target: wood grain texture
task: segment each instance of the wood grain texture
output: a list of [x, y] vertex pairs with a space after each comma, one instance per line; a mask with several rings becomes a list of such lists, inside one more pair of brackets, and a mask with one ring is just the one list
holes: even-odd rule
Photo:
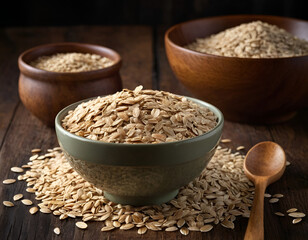
[[264, 195], [266, 187], [266, 183], [264, 180], [263, 182], [257, 183], [255, 188], [255, 192], [253, 204], [247, 228], [245, 234], [244, 240], [264, 240]]
[[[146, 26], [96, 27], [79, 26], [58, 28], [51, 27], [41, 28], [17, 28], [0, 30], [0, 69], [6, 69], [0, 76], [1, 82], [0, 99], [15, 103], [3, 105], [0, 112], [1, 116], [0, 123], [6, 117], [6, 125], [1, 125], [5, 137], [0, 153], [0, 180], [18, 176], [9, 171], [10, 167], [26, 163], [31, 149], [40, 147], [44, 150], [57, 145], [54, 130], [46, 127], [28, 112], [22, 104], [18, 105], [17, 84], [18, 73], [17, 64], [17, 56], [23, 51], [36, 45], [52, 42], [69, 41], [77, 41], [103, 45], [114, 49], [120, 53], [123, 59], [123, 66], [121, 71], [124, 87], [132, 88], [141, 83], [147, 88], [152, 88], [152, 74], [158, 74], [154, 82], [164, 90], [187, 95], [185, 88], [179, 84], [173, 75], [167, 63], [162, 43], [158, 52], [152, 50], [152, 29]], [[238, 145], [244, 145], [246, 149], [240, 151], [244, 153], [251, 147], [260, 141], [273, 140], [279, 144], [285, 149], [287, 160], [291, 162], [284, 175], [279, 181], [269, 186], [267, 191], [271, 193], [281, 193], [285, 195], [277, 204], [270, 204], [265, 200], [264, 205], [265, 239], [277, 239], [300, 240], [308, 239], [308, 222], [306, 218], [300, 223], [293, 226], [289, 217], [280, 218], [273, 213], [277, 211], [284, 211], [292, 207], [296, 207], [303, 212], [308, 213], [308, 180], [307, 176], [308, 168], [307, 154], [308, 138], [308, 111], [300, 112], [293, 120], [283, 124], [270, 126], [240, 124], [226, 121], [222, 138], [231, 138], [233, 142], [221, 145], [235, 149]], [[90, 222], [88, 230], [84, 231], [76, 228], [74, 219], [60, 220], [52, 215], [38, 213], [33, 216], [28, 213], [29, 207], [22, 205], [19, 201], [14, 208], [6, 208], [0, 205], [0, 239], [26, 239], [30, 240], [51, 239], [111, 239], [192, 239], [196, 240], [243, 239], [247, 224], [247, 218], [239, 218], [235, 223], [235, 230], [230, 230], [217, 225], [210, 233], [191, 232], [188, 236], [183, 236], [178, 232], [148, 232], [140, 237], [135, 230], [123, 231], [101, 232], [101, 223]], [[22, 192], [27, 197], [34, 199], [33, 195], [25, 192], [25, 182], [18, 182], [13, 185], [4, 185], [0, 182], [0, 201], [12, 199], [14, 194]], [[154, 52], [159, 60], [157, 70], [153, 69]], [[61, 228], [61, 233], [58, 237], [52, 232], [55, 227]], [[162, 42], [163, 31], [157, 33], [157, 43]], [[7, 57], [3, 57], [3, 51]], [[8, 56], [12, 60], [7, 61]], [[6, 95], [6, 91], [11, 93]]]

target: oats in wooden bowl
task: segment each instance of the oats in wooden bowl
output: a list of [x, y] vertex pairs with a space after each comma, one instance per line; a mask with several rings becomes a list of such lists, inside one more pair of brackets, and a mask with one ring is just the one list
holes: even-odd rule
[[231, 121], [268, 124], [282, 122], [288, 120], [294, 116], [297, 110], [308, 106], [308, 30], [308, 22], [297, 19], [273, 16], [253, 15], [233, 15], [199, 19], [178, 24], [170, 28], [165, 35], [166, 52], [171, 68], [178, 79], [195, 97], [211, 103], [221, 109], [225, 117]]

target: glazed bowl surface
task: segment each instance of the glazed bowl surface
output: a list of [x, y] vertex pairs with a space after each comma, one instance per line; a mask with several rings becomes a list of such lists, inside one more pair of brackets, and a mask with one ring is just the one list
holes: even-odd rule
[[114, 202], [124, 204], [128, 204], [137, 206], [144, 205], [152, 205], [164, 203], [172, 199], [177, 195], [179, 188], [187, 184], [200, 174], [214, 154], [221, 136], [224, 120], [222, 113], [212, 105], [196, 99], [189, 98], [196, 103], [209, 108], [218, 118], [218, 122], [215, 128], [209, 132], [194, 138], [174, 142], [151, 144], [133, 144], [113, 143], [91, 140], [81, 137], [69, 132], [62, 127], [61, 123], [63, 118], [67, 115], [68, 111], [75, 109], [83, 101], [72, 104], [59, 112], [55, 120], [55, 125], [58, 141], [66, 157], [73, 168], [86, 180], [104, 191], [105, 197]]
[[[24, 52], [19, 56], [18, 63], [20, 71], [19, 82], [19, 95], [21, 100], [26, 108], [46, 125], [50, 126], [54, 126], [54, 119], [58, 112], [66, 106], [75, 102], [86, 98], [114, 93], [122, 89], [122, 84], [119, 72], [122, 60], [119, 54], [113, 50], [102, 46], [90, 44], [70, 42], [58, 43], [42, 45], [35, 47]], [[68, 53], [71, 52], [86, 53], [97, 54], [115, 61], [113, 65], [102, 69], [82, 72], [52, 72], [36, 68], [30, 65], [31, 62], [41, 56], [46, 56], [58, 53]]]
[[254, 123], [276, 123], [285, 121], [293, 117], [297, 110], [308, 106], [308, 56], [277, 58], [269, 58], [265, 59], [228, 57], [197, 52], [184, 47], [191, 43], [197, 38], [204, 38], [211, 35], [232, 27], [258, 20], [272, 24], [284, 29], [300, 38], [304, 39], [308, 41], [308, 21], [282, 17], [257, 15], [233, 15], [199, 19], [187, 22], [181, 23], [170, 28], [165, 34], [165, 41], [166, 53], [172, 70], [177, 78], [194, 96], [217, 106], [223, 113], [226, 119], [232, 121]]

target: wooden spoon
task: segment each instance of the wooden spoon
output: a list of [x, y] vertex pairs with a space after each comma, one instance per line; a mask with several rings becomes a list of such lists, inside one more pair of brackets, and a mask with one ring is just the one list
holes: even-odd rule
[[249, 150], [244, 161], [244, 171], [246, 175], [250, 180], [254, 182], [255, 186], [255, 194], [252, 209], [249, 220], [244, 239], [247, 240], [264, 240], [264, 225], [263, 221], [264, 201], [264, 195], [266, 187], [270, 184], [276, 181], [283, 175], [285, 168], [286, 164], [286, 160], [284, 151], [281, 146], [275, 143], [270, 141], [266, 141], [257, 144]]

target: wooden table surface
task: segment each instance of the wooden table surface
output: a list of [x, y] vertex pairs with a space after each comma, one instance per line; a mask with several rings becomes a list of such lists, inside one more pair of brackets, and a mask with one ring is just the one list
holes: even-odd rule
[[[54, 129], [46, 127], [25, 109], [18, 96], [18, 75], [17, 58], [21, 52], [31, 47], [41, 44], [64, 41], [74, 41], [92, 43], [106, 46], [115, 49], [123, 56], [123, 65], [121, 72], [124, 87], [131, 89], [141, 84], [146, 88], [150, 88], [170, 91], [178, 94], [191, 95], [177, 82], [170, 69], [164, 52], [163, 37], [164, 29], [160, 28], [153, 29], [148, 26], [75, 26], [71, 27], [11, 28], [7, 29], [0, 29], [0, 180], [11, 178], [16, 178], [17, 174], [10, 171], [11, 166], [20, 166], [26, 163], [33, 148], [40, 148], [44, 150], [57, 146], [57, 142]], [[231, 138], [233, 142], [223, 145], [233, 148], [242, 144], [248, 149], [260, 141], [269, 140], [275, 141], [285, 149], [287, 160], [291, 162], [281, 180], [268, 188], [267, 192], [274, 194], [281, 193], [285, 196], [277, 203], [271, 204], [265, 199], [265, 239], [308, 239], [308, 220], [306, 216], [301, 223], [293, 225], [290, 217], [279, 217], [273, 214], [277, 211], [285, 211], [293, 206], [308, 215], [308, 116], [307, 111], [300, 111], [295, 118], [286, 123], [270, 126], [258, 126], [235, 123], [226, 121], [223, 133], [223, 138]], [[100, 232], [101, 223], [90, 223], [88, 229], [84, 231], [76, 228], [74, 219], [61, 220], [50, 214], [42, 214], [30, 215], [27, 207], [18, 202], [14, 208], [7, 208], [0, 204], [0, 239], [122, 239], [243, 239], [244, 234], [248, 219], [242, 218], [236, 220], [234, 230], [227, 229], [217, 225], [210, 233], [191, 232], [188, 236], [183, 236], [178, 232], [156, 232], [148, 231], [145, 235], [139, 236], [135, 230], [124, 231]], [[11, 200], [15, 194], [23, 192], [26, 197], [33, 199], [35, 195], [25, 192], [25, 182], [21, 181], [11, 185], [0, 184], [0, 201]], [[55, 226], [61, 227], [61, 233], [58, 237], [52, 232]]]

